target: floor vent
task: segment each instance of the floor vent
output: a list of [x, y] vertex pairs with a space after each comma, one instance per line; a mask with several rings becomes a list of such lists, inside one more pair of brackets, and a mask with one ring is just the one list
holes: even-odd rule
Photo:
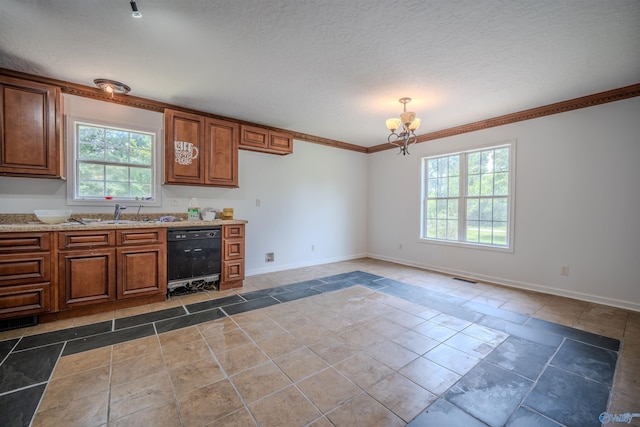
[[38, 324], [38, 315], [31, 315], [33, 316], [20, 317], [22, 318], [6, 319], [0, 320], [0, 332], [25, 327], [34, 326]]
[[472, 280], [461, 278], [455, 277], [452, 279], [456, 280], [461, 281], [472, 284], [477, 284], [477, 282]]

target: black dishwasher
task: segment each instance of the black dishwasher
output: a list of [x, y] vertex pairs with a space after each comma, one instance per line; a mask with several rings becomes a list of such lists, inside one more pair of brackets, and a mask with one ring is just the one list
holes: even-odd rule
[[179, 288], [190, 291], [215, 287], [219, 281], [221, 270], [221, 260], [222, 238], [221, 226], [170, 228], [167, 233], [167, 277], [168, 283], [167, 288], [169, 293]]

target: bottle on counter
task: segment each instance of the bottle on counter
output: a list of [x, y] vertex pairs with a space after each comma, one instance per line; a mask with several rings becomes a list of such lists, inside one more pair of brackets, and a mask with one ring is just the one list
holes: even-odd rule
[[188, 220], [191, 221], [199, 221], [200, 219], [200, 208], [198, 202], [196, 198], [191, 198], [188, 205]]

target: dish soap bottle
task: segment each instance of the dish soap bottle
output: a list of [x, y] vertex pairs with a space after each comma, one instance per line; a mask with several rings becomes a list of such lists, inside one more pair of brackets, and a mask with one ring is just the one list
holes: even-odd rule
[[198, 202], [196, 198], [191, 198], [188, 205], [188, 220], [191, 221], [199, 221], [200, 219], [200, 208]]

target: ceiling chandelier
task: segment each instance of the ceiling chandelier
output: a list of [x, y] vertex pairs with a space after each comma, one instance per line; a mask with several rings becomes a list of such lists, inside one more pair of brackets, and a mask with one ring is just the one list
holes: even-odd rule
[[105, 92], [109, 93], [113, 97], [113, 93], [125, 95], [130, 92], [131, 88], [123, 83], [117, 81], [106, 79], [95, 79], [94, 83], [97, 87]]
[[[400, 153], [404, 155], [410, 154], [408, 151], [408, 146], [417, 142], [417, 137], [414, 132], [421, 125], [421, 119], [416, 118], [416, 112], [406, 112], [406, 104], [410, 102], [411, 98], [405, 97], [398, 100], [403, 104], [404, 108], [399, 118], [391, 118], [386, 120], [386, 126], [392, 132], [388, 137], [388, 142], [393, 145], [400, 147]], [[401, 127], [398, 133], [395, 131], [400, 127]]]

